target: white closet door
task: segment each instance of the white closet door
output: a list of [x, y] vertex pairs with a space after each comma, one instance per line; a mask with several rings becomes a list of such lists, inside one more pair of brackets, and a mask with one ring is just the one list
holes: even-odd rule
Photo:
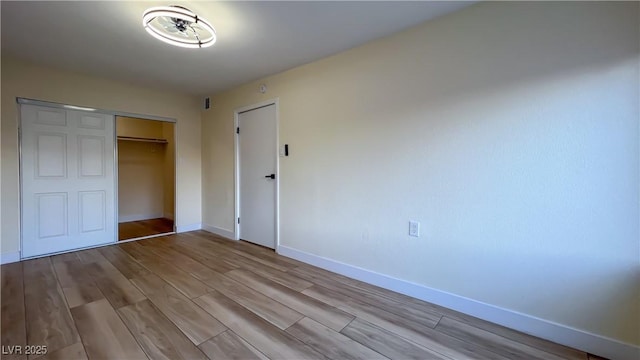
[[116, 241], [115, 230], [114, 129], [114, 117], [110, 115], [30, 105], [21, 105], [21, 132], [22, 232], [22, 258], [30, 257], [92, 246]]

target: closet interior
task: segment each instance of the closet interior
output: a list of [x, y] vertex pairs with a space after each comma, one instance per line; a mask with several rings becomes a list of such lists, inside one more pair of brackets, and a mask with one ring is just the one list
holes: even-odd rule
[[175, 196], [175, 124], [171, 122], [116, 116], [118, 175], [118, 240], [127, 240], [160, 235], [174, 232]]

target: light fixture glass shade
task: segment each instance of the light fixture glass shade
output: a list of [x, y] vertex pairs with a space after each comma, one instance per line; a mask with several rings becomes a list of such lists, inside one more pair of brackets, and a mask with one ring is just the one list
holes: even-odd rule
[[211, 46], [216, 42], [216, 33], [214, 28], [204, 19], [187, 9], [179, 6], [163, 6], [149, 8], [143, 14], [143, 26], [148, 33], [159, 40], [172, 45], [188, 48], [203, 48]]

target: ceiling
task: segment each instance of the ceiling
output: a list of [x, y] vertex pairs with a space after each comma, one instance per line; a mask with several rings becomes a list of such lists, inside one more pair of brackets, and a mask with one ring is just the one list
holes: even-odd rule
[[[210, 94], [334, 54], [470, 5], [473, 2], [406, 2], [392, 1], [374, 2], [306, 1], [290, 2], [268, 1], [247, 2], [243, 1], [226, 2], [180, 1], [45, 1], [41, 2], [21, 1], [1, 1], [1, 51], [36, 63], [138, 84], [198, 95]], [[216, 28], [218, 40], [214, 46], [203, 49], [188, 49], [171, 46], [152, 38], [142, 27], [142, 12], [149, 7], [176, 4], [185, 6], [206, 19]]]

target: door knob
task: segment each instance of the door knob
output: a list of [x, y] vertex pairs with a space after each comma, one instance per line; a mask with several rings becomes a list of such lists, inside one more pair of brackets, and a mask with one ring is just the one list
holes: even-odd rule
[[275, 174], [269, 174], [271, 175], [266, 175], [265, 178], [275, 179]]

